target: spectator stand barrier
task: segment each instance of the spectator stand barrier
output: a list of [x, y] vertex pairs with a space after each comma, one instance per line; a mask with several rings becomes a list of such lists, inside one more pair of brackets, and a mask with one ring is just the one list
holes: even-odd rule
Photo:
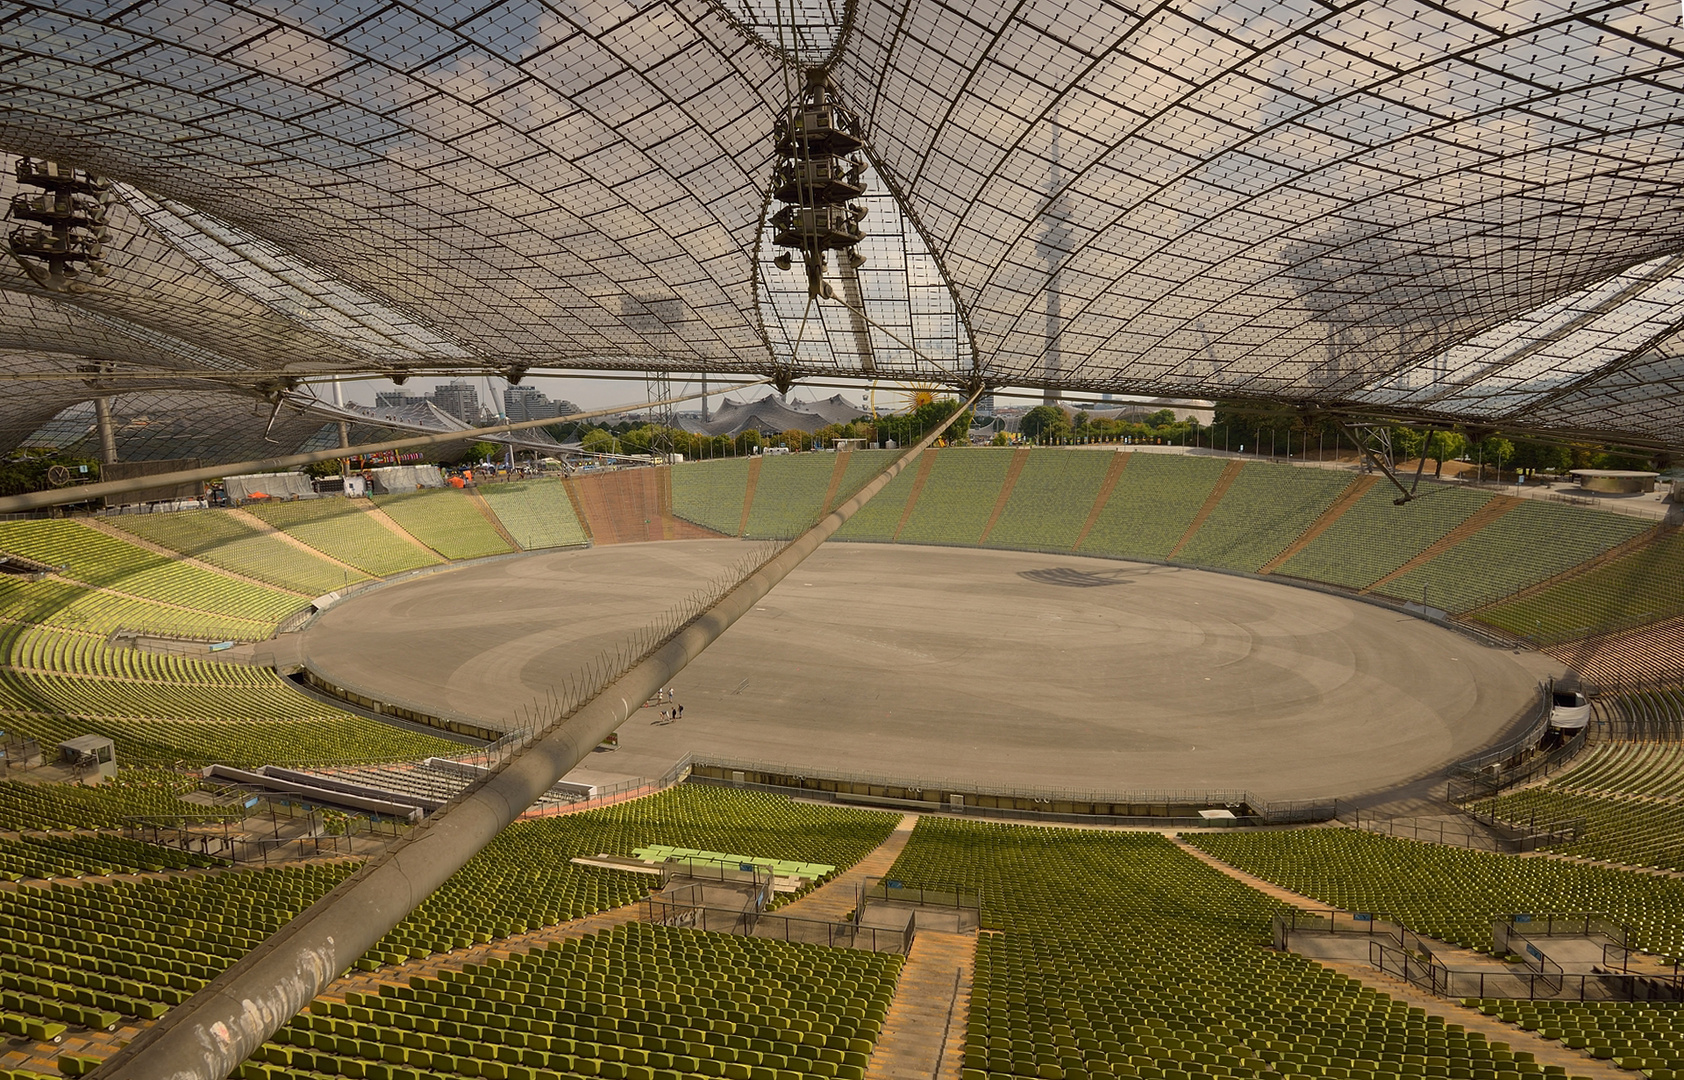
[[[107, 644], [114, 648], [128, 648], [158, 654], [198, 657], [227, 650], [238, 644], [252, 642], [254, 635], [250, 628], [196, 626], [194, 634], [182, 632], [160, 633], [143, 629], [120, 626], [107, 637]], [[298, 613], [294, 612], [287, 620], [294, 620]], [[310, 610], [306, 604], [304, 611]]]
[[1569, 762], [1586, 744], [1589, 727], [1582, 728], [1563, 741], [1555, 741], [1556, 730], [1551, 727], [1554, 682], [1540, 683], [1537, 701], [1528, 712], [1529, 719], [1521, 734], [1497, 746], [1452, 764], [1447, 770], [1449, 780], [1447, 799], [1458, 806], [1468, 801], [1492, 796], [1509, 787], [1549, 775]]
[[1261, 802], [1242, 791], [1166, 791], [1125, 793], [1023, 788], [841, 772], [807, 767], [704, 756], [692, 759], [689, 781], [755, 789], [847, 804], [868, 805], [927, 813], [1014, 818], [1054, 822], [1074, 822], [1199, 828], [1214, 824], [1198, 814], [1203, 809], [1226, 809], [1235, 815], [1222, 823], [1229, 826], [1318, 822], [1337, 818], [1337, 801], [1331, 799]]
[[596, 787], [593, 795], [576, 797], [562, 805], [536, 805], [521, 816], [521, 820], [575, 813], [596, 807], [609, 805], [669, 788], [689, 778], [695, 754], [688, 752], [661, 776], [656, 778], [632, 778], [615, 784]]
[[1533, 966], [1512, 965], [1513, 970], [1477, 968], [1453, 969], [1432, 957], [1417, 957], [1384, 942], [1371, 943], [1371, 962], [1378, 969], [1401, 978], [1440, 997], [1469, 1001], [1479, 999], [1576, 1001], [1582, 1002], [1611, 1001], [1684, 1002], [1684, 985], [1677, 976], [1618, 973], [1565, 973], [1544, 957], [1543, 971]]
[[1609, 969], [1617, 968], [1620, 973], [1630, 973], [1630, 928], [1623, 923], [1595, 914], [1531, 916], [1527, 913], [1493, 921], [1493, 947], [1497, 952], [1531, 956], [1525, 949], [1533, 944], [1533, 939], [1554, 937], [1592, 939], [1601, 938], [1602, 966]]
[[212, 809], [202, 813], [174, 815], [124, 815], [121, 820], [122, 835], [126, 840], [226, 859], [240, 833], [236, 827], [245, 820], [245, 813], [218, 813]]
[[1291, 938], [1296, 933], [1337, 934], [1351, 934], [1397, 940], [1401, 948], [1413, 936], [1401, 924], [1369, 912], [1355, 912], [1332, 908], [1322, 909], [1303, 909], [1294, 908], [1276, 912], [1271, 921], [1271, 938], [1276, 951], [1291, 951]]
[[768, 939], [905, 955], [909, 953], [916, 931], [914, 917], [903, 929], [886, 929], [744, 909], [707, 906], [699, 901], [700, 887], [693, 892], [685, 891], [671, 895], [651, 894], [642, 901], [641, 920], [656, 925], [685, 927], [697, 930]]
[[856, 889], [855, 924], [860, 927], [891, 925], [898, 919], [904, 918], [910, 932], [920, 921], [930, 929], [956, 933], [968, 932], [980, 928], [983, 895], [981, 891], [942, 887], [912, 886], [897, 878], [868, 876]]
[[[126, 815], [122, 820], [122, 833], [126, 839], [223, 859], [235, 865], [268, 865], [309, 858], [342, 857], [368, 853], [368, 845], [356, 843], [364, 835], [381, 844], [397, 836], [405, 825], [350, 815], [331, 822], [316, 808], [270, 797], [264, 800], [265, 812], [219, 816], [214, 810], [186, 815]], [[270, 835], [264, 836], [255, 830], [266, 827]]]
[[774, 896], [775, 874], [771, 868], [752, 861], [729, 865], [715, 859], [670, 858], [661, 863], [660, 876], [663, 897], [676, 881], [690, 882], [694, 884], [678, 887], [688, 895], [687, 903], [705, 905], [704, 891], [707, 882], [743, 890], [745, 914], [762, 912]]
[[1531, 822], [1524, 826], [1500, 820], [1488, 814], [1483, 816], [1475, 809], [1462, 809], [1472, 819], [1471, 823], [1442, 818], [1403, 817], [1362, 819], [1359, 814], [1353, 818], [1352, 827], [1379, 834], [1450, 846], [1501, 853], [1519, 853], [1571, 842], [1584, 832], [1585, 820], [1582, 816], [1561, 821]]
[[40, 743], [38, 739], [13, 734], [0, 731], [0, 762], [8, 772], [12, 768], [27, 769], [40, 767], [44, 762]]
[[980, 890], [910, 886], [897, 879], [884, 877], [867, 877], [856, 891], [862, 907], [866, 901], [877, 900], [926, 907], [980, 912], [984, 897]]

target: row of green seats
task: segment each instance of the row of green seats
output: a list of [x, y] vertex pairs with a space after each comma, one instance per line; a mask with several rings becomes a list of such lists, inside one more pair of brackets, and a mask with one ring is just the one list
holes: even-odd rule
[[1383, 914], [1420, 933], [1470, 949], [1490, 950], [1492, 920], [1516, 914], [1599, 914], [1630, 926], [1632, 947], [1667, 957], [1684, 956], [1684, 881], [1630, 871], [1545, 858], [1529, 858], [1463, 849], [1340, 828], [1188, 835], [1188, 841], [1220, 859], [1261, 878], [1337, 908]]
[[861, 1080], [887, 1009], [901, 957], [632, 923], [526, 953], [381, 987], [378, 994], [348, 992], [343, 1001], [320, 999], [263, 1045], [237, 1075], [252, 1080], [291, 1080], [316, 1075], [402, 1078], [463, 1075], [525, 1080], [564, 1075], [589, 1075], [611, 1080], [673, 1080], [688, 1075], [744, 1080], [795, 1080], [803, 1076]]
[[517, 482], [482, 485], [478, 489], [505, 528], [524, 550], [579, 546], [588, 542], [562, 479], [537, 479]]
[[205, 639], [262, 640], [273, 633], [276, 623], [148, 601], [116, 592], [105, 592], [53, 578], [34, 582], [14, 577], [0, 578], [0, 612], [13, 623], [39, 624], [104, 638], [121, 629], [157, 635]]
[[179, 796], [199, 789], [199, 775], [167, 769], [122, 766], [116, 776], [95, 787], [75, 783], [0, 780], [0, 830], [113, 829], [121, 827], [124, 818], [133, 815], [175, 815], [201, 814], [206, 821], [224, 816], [218, 810], [183, 802]]
[[1684, 743], [1651, 741], [1647, 742], [1610, 742], [1588, 747], [1575, 761], [1571, 770], [1550, 782], [1549, 787], [1556, 790], [1597, 794], [1611, 794], [1670, 798], [1684, 795]]
[[8, 944], [0, 959], [9, 1010], [78, 1026], [109, 1027], [111, 1015], [152, 1020], [239, 959], [355, 868], [346, 864], [319, 865], [139, 881], [116, 880], [0, 889], [0, 935]]
[[437, 556], [396, 534], [373, 517], [361, 500], [324, 498], [252, 505], [246, 509], [270, 525], [291, 535], [305, 544], [340, 562], [347, 563], [372, 576], [382, 577], [441, 562]]
[[1418, 600], [1425, 589], [1432, 606], [1457, 614], [1492, 603], [1571, 568], [1653, 527], [1649, 520], [1535, 500], [1525, 500], [1454, 547], [1388, 583], [1380, 592], [1397, 598]]
[[[1225, 459], [1129, 451], [1127, 461], [1081, 548], [1085, 554], [1166, 559], [1193, 523], [1227, 465]], [[1088, 453], [1093, 451], [1068, 451], [1072, 453]]]
[[1068, 551], [1073, 548], [1116, 455], [1103, 452], [1067, 452], [1059, 450], [1024, 450], [1024, 465], [1003, 509], [986, 541], [988, 547], [1047, 551]]
[[[698, 849], [763, 852], [803, 862], [848, 866], [883, 841], [898, 821], [897, 815], [800, 803], [784, 797], [698, 785], [684, 786], [617, 806], [513, 825], [443, 886], [360, 962], [364, 968], [480, 943], [619, 906], [645, 895], [652, 879], [645, 875], [573, 865], [575, 855], [629, 854], [633, 848], [667, 840]], [[118, 880], [0, 890], [0, 938], [9, 942], [0, 969], [15, 976], [41, 1016], [69, 1005], [138, 1018], [182, 1000], [327, 891], [355, 867], [335, 863], [134, 882]]]
[[275, 680], [272, 671], [242, 664], [209, 662], [182, 655], [157, 653], [131, 648], [111, 646], [104, 637], [50, 627], [0, 622], [0, 663], [19, 669], [105, 677], [127, 681], [218, 686], [272, 686]]
[[1573, 839], [1550, 844], [1547, 849], [1569, 855], [1654, 869], [1684, 870], [1684, 804], [1557, 790], [1552, 785], [1508, 793], [1476, 804], [1475, 811], [1521, 827], [1534, 822], [1560, 822], [1583, 818], [1583, 824]]
[[20, 555], [57, 568], [62, 577], [138, 597], [256, 621], [276, 622], [302, 607], [302, 598], [185, 563], [123, 541], [80, 522], [63, 519], [34, 519], [0, 522], [0, 551]]
[[983, 897], [982, 924], [966, 1036], [962, 1080], [1082, 1080], [1113, 1076], [1184, 1080], [1200, 1077], [1314, 1076], [1341, 1079], [1379, 1075], [1515, 1079], [1566, 1073], [1406, 1004], [1299, 956], [1269, 949], [1269, 923], [1283, 906], [1185, 854], [1162, 835], [1008, 825], [924, 817], [889, 874], [909, 885], [979, 891]]
[[445, 488], [408, 493], [374, 496], [373, 502], [409, 534], [450, 560], [472, 559], [512, 551], [508, 544], [465, 492], [452, 488]]
[[[901, 543], [955, 544], [973, 546], [979, 543], [1004, 483], [1014, 451], [1006, 449], [935, 450], [923, 489], [899, 537]], [[917, 462], [908, 469], [922, 467]]]
[[1684, 1074], [1684, 1022], [1677, 1002], [1589, 1002], [1470, 1000], [1463, 1003], [1549, 1040], [1558, 1040], [1564, 1045], [1632, 1072], [1640, 1072], [1649, 1080], [1675, 1080]]
[[17, 881], [27, 878], [46, 879], [68, 877], [101, 876], [124, 871], [158, 871], [222, 865], [218, 859], [105, 835], [58, 835], [26, 833], [14, 839], [0, 838], [0, 879]]
[[[1350, 471], [1246, 462], [1196, 531], [1186, 536], [1231, 459], [1123, 450], [1122, 466], [1081, 552], [1123, 558], [1168, 559], [1188, 565], [1257, 572], [1319, 519], [1354, 480]], [[1117, 458], [1117, 451], [1045, 449], [1027, 450], [982, 449], [936, 450], [929, 459], [926, 482], [909, 516], [904, 513], [922, 463], [909, 467], [838, 532], [837, 539], [902, 542], [965, 545], [979, 544], [1017, 452], [1027, 454], [987, 545], [1050, 552], [1072, 549]], [[1430, 604], [1457, 613], [1475, 610], [1570, 569], [1653, 527], [1646, 520], [1529, 499], [1382, 589], [1398, 599], [1418, 600], [1424, 587]], [[1400, 508], [1390, 487], [1376, 485], [1279, 570], [1284, 574], [1359, 589], [1369, 587], [1436, 543], [1491, 501], [1488, 493], [1442, 485]], [[791, 535], [812, 521], [831, 480], [835, 457], [819, 453], [762, 459], [747, 535]], [[672, 476], [676, 515], [732, 536], [738, 533], [750, 464], [745, 458], [679, 465]], [[1609, 618], [1684, 613], [1684, 600], [1668, 608], [1660, 593], [1684, 594], [1684, 549], [1665, 548], [1622, 562], [1620, 571], [1599, 571], [1597, 596], [1615, 596]], [[1536, 604], [1482, 614], [1478, 617], [1519, 633], [1560, 629], [1527, 615]], [[895, 451], [853, 452], [837, 504]], [[1563, 592], [1582, 601], [1569, 580]]]
[[334, 563], [261, 528], [242, 512], [220, 509], [139, 515], [125, 515], [107, 519], [111, 525], [143, 539], [232, 572], [310, 596], [318, 596], [368, 578], [365, 574]]
[[0, 711], [0, 730], [38, 740], [45, 748], [85, 734], [101, 735], [113, 739], [119, 762], [172, 767], [218, 763], [247, 767], [269, 764], [294, 766], [343, 765], [412, 760], [461, 752], [461, 744], [320, 707], [314, 716], [295, 719], [256, 719], [235, 721], [138, 719], [24, 711]]
[[1501, 603], [1477, 611], [1476, 619], [1520, 636], [1569, 637], [1591, 633], [1608, 624], [1628, 625], [1634, 621], [1657, 621], [1684, 614], [1684, 530], [1662, 536], [1635, 551], [1513, 601]]
[[[763, 457], [744, 536], [756, 538], [788, 539], [798, 535], [816, 522], [837, 461], [836, 454], [805, 453]], [[718, 516], [729, 516], [727, 506]], [[675, 474], [674, 502], [678, 499]], [[738, 522], [731, 522], [733, 534]]]
[[[855, 512], [834, 535], [834, 539], [844, 541], [888, 542], [893, 540], [921, 468], [920, 461], [915, 460], [899, 472], [886, 486]], [[878, 469], [883, 468], [883, 462], [877, 462]], [[857, 458], [862, 455], [856, 451], [853, 456]], [[963, 451], [946, 451], [957, 454]], [[938, 456], [944, 451], [936, 451]]]
[[1177, 554], [1177, 562], [1255, 573], [1287, 547], [1325, 513], [1353, 481], [1349, 471], [1327, 470], [1262, 462], [1247, 462], [1197, 532]]
[[[1350, 506], [1327, 529], [1277, 569], [1279, 573], [1361, 590], [1397, 569], [1448, 534], [1486, 504], [1493, 497], [1487, 493], [1446, 487], [1429, 489], [1424, 496], [1401, 506], [1393, 504], [1397, 494], [1389, 485], [1377, 484]], [[1419, 592], [1408, 599], [1420, 600]]]
[[672, 468], [672, 508], [675, 516], [728, 536], [739, 536], [751, 462], [749, 458], [732, 458], [713, 461], [681, 463]]
[[657, 844], [700, 850], [745, 852], [781, 860], [838, 867], [849, 866], [886, 839], [899, 820], [895, 814], [815, 805], [768, 793], [742, 792], [711, 785], [685, 784], [647, 797], [589, 811], [516, 823], [507, 829], [422, 904], [360, 962], [365, 969], [509, 936], [628, 903], [645, 895], [653, 879], [646, 876], [572, 864], [571, 858], [605, 853], [623, 855]]
[[0, 668], [0, 710], [76, 715], [202, 721], [280, 720], [303, 721], [345, 715], [339, 711], [303, 694], [271, 670], [256, 668], [247, 669], [256, 678], [244, 684], [202, 684], [137, 681]]

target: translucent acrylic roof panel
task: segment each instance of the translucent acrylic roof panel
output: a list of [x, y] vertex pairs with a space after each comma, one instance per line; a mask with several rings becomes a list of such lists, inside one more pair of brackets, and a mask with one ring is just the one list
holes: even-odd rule
[[1590, 287], [1551, 302], [1422, 362], [1393, 373], [1373, 388], [1359, 392], [1355, 398], [1382, 404], [1408, 404], [1474, 416], [1511, 414], [1653, 345], [1684, 324], [1684, 255], [1651, 260]]
[[287, 317], [336, 340], [370, 360], [398, 367], [472, 359], [470, 353], [413, 319], [304, 264], [283, 249], [180, 204], [150, 196], [136, 188], [119, 182], [115, 187], [132, 210], [191, 259], [239, 291]]
[[801, 66], [821, 65], [832, 53], [838, 43], [847, 0], [726, 0], [726, 7], [747, 26], [784, 55], [794, 57]]
[[[207, 462], [254, 460], [295, 452], [323, 428], [322, 418], [294, 410], [283, 410], [271, 428], [268, 408], [259, 408], [256, 401], [213, 389], [147, 391], [113, 395], [109, 401], [119, 461], [138, 461], [198, 457]], [[99, 457], [100, 447], [93, 403], [80, 403], [63, 410], [24, 440], [28, 445], [55, 448], [84, 456]]]
[[[108, 208], [109, 233], [104, 245], [109, 272], [80, 293], [55, 293], [39, 288], [12, 258], [0, 255], [0, 336], [16, 347], [85, 352], [91, 356], [150, 367], [271, 372], [307, 361], [310, 367], [362, 366], [362, 359], [335, 335], [315, 332], [234, 289], [156, 233], [144, 218], [120, 202]], [[17, 157], [0, 153], [0, 198], [6, 203], [27, 190], [15, 180]]]
[[[1098, 0], [946, 3], [860, 0], [834, 78], [869, 127], [873, 150], [944, 258], [989, 368], [1023, 380], [1050, 373], [1083, 387], [1331, 399], [1645, 258], [1684, 250], [1684, 224], [1670, 195], [1682, 178], [1684, 62], [1676, 7], [1542, 2], [1435, 4], [1379, 0], [1334, 9], [1305, 1], [1138, 8]], [[1047, 293], [1056, 291], [1060, 334], [1048, 334]]]
[[1547, 396], [1527, 410], [1527, 419], [1541, 428], [1592, 433], [1610, 431], [1625, 432], [1677, 447], [1684, 427], [1684, 332], [1680, 332], [1622, 363], [1601, 376]]
[[[106, 321], [112, 352], [222, 371], [349, 370], [443, 359], [467, 372], [527, 365], [763, 373], [974, 372], [1001, 384], [1204, 398], [1242, 396], [1508, 423], [1536, 423], [1660, 363], [1632, 364], [1669, 325], [1667, 286], [1606, 310], [1576, 296], [1650, 261], [1684, 254], [1684, 11], [1652, 0], [1362, 0], [1335, 8], [1309, 0], [1133, 6], [1101, 0], [496, 0], [409, 5], [277, 0], [23, 0], [0, 8], [0, 150], [86, 164], [146, 195], [146, 214], [124, 211], [111, 277], [88, 296], [44, 300], [86, 313], [69, 345], [41, 340], [46, 321], [0, 327], [9, 348], [100, 355], [92, 315]], [[823, 55], [838, 97], [861, 118], [884, 189], [902, 193], [900, 205], [873, 203], [866, 267], [851, 283], [871, 317], [864, 332], [834, 303], [800, 330], [789, 287], [757, 272], [776, 132], [798, 70]], [[1621, 431], [1613, 398], [1582, 413]], [[1591, 321], [1547, 315], [1554, 301], [1599, 313]], [[28, 288], [24, 275], [0, 268], [0, 291]]]
[[[357, 292], [396, 310], [419, 313], [446, 338], [496, 362], [610, 359], [624, 366], [674, 353], [681, 364], [733, 367], [767, 355], [754, 318], [752, 251], [771, 155], [769, 138], [783, 101], [782, 69], [768, 48], [721, 9], [702, 0], [633, 4], [586, 0], [557, 10], [529, 0], [487, 6], [449, 3], [410, 9], [353, 4], [143, 3], [13, 6], [0, 28], [7, 108], [0, 116], [0, 144], [13, 151], [66, 156], [292, 253]], [[675, 307], [657, 344], [632, 327], [647, 300]]]

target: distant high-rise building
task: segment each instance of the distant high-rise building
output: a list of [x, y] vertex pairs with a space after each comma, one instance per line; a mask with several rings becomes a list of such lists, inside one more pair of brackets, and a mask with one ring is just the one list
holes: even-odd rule
[[509, 386], [503, 390], [503, 410], [505, 418], [510, 422], [517, 422], [550, 417], [556, 415], [555, 406], [538, 388], [528, 386]]
[[436, 407], [466, 423], [473, 424], [480, 419], [481, 409], [476, 388], [470, 381], [456, 381], [439, 386], [429, 398]]
[[414, 405], [424, 400], [424, 397], [407, 390], [396, 389], [377, 392], [375, 396], [375, 408], [402, 408]]
[[565, 399], [552, 401], [542, 392], [531, 386], [510, 386], [503, 391], [503, 412], [508, 422], [517, 422], [569, 415], [581, 411], [579, 406]]

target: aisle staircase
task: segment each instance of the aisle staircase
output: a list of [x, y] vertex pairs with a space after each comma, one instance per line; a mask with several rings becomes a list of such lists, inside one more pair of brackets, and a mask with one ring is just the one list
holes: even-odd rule
[[962, 1068], [966, 1030], [973, 979], [976, 933], [954, 934], [920, 930], [900, 974], [895, 993], [866, 1072], [866, 1080], [959, 1080]]

